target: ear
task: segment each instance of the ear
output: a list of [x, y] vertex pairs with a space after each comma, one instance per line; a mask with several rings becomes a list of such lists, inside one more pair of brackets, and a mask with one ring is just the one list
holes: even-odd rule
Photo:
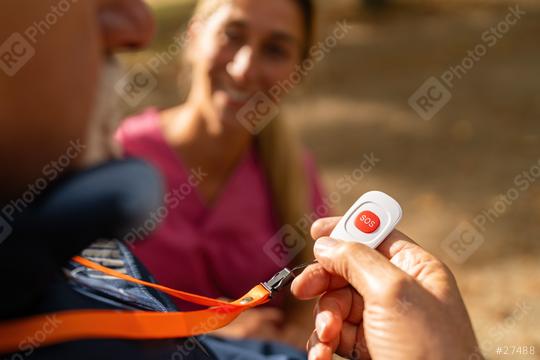
[[134, 1], [106, 1], [100, 4], [98, 8], [98, 13], [103, 40], [106, 48], [112, 51], [122, 48], [141, 48], [147, 46], [154, 36], [155, 30], [155, 25], [153, 16], [147, 4], [141, 0]]

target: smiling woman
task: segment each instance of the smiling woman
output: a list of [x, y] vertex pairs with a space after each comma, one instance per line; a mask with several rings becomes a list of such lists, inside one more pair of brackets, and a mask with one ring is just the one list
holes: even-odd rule
[[[186, 185], [190, 170], [200, 168], [208, 175], [180, 204], [172, 196], [168, 198], [168, 215], [156, 233], [135, 245], [135, 251], [163, 284], [211, 296], [235, 298], [256, 283], [267, 278], [284, 266], [304, 262], [312, 257], [311, 248], [304, 245], [311, 221], [325, 213], [314, 165], [289, 132], [280, 112], [280, 104], [287, 91], [275, 91], [277, 85], [288, 80], [308, 56], [313, 36], [314, 10], [310, 0], [275, 0], [268, 2], [249, 0], [204, 0], [199, 2], [188, 30], [188, 44], [185, 57], [190, 66], [191, 84], [187, 101], [179, 106], [161, 111], [150, 109], [138, 116], [128, 119], [116, 134], [127, 155], [144, 157], [158, 167], [164, 175], [170, 194]], [[300, 313], [297, 308], [286, 306], [286, 299], [276, 299], [273, 308], [255, 311], [245, 322], [239, 321], [235, 329], [226, 329], [224, 334], [228, 336], [281, 338], [302, 347], [309, 330], [299, 332], [297, 324], [288, 323], [287, 332], [279, 328], [285, 308], [290, 313]]]

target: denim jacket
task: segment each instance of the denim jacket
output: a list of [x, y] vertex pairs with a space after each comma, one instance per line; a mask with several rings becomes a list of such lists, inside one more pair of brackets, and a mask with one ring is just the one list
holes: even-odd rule
[[[64, 268], [64, 272], [74, 289], [84, 295], [119, 308], [133, 310], [144, 310], [164, 312], [177, 310], [170, 299], [159, 292], [141, 285], [114, 278], [94, 270], [89, 269], [71, 260], [68, 265]], [[146, 277], [153, 281], [150, 275], [143, 269], [141, 264], [137, 261], [126, 245], [116, 240], [98, 240], [81, 253], [82, 256], [101, 265], [139, 279], [143, 278], [142, 273], [148, 274]]]

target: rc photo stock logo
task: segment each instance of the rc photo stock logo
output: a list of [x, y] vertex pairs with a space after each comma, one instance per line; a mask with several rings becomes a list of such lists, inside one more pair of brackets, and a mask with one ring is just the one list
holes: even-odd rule
[[274, 119], [279, 116], [280, 111], [279, 107], [269, 96], [262, 92], [258, 92], [241, 108], [237, 114], [237, 120], [253, 135], [257, 135]]
[[172, 41], [163, 52], [157, 52], [144, 62], [133, 65], [128, 71], [115, 85], [115, 90], [120, 96], [129, 106], [134, 107], [138, 106], [149, 94], [157, 88], [158, 84], [158, 75], [162, 67], [167, 65], [175, 61], [181, 53], [189, 39], [189, 31], [182, 34], [173, 36]]
[[462, 264], [478, 250], [482, 246], [485, 241], [484, 235], [487, 230], [489, 225], [493, 224], [506, 214], [521, 197], [526, 192], [540, 179], [540, 157], [528, 168], [523, 170], [514, 177], [512, 184], [504, 193], [499, 194], [489, 208], [483, 209], [470, 221], [462, 221], [441, 243], [441, 247], [450, 258], [458, 264]]
[[485, 241], [485, 238], [478, 228], [468, 221], [463, 221], [442, 241], [441, 246], [447, 255], [457, 264], [462, 264], [480, 248]]
[[409, 104], [417, 113], [421, 118], [427, 121], [432, 119], [444, 106], [450, 102], [452, 95], [446, 86], [438, 79], [432, 76], [427, 80], [422, 85], [409, 99]]
[[268, 257], [280, 268], [285, 267], [301, 252], [306, 245], [306, 241], [299, 231], [298, 231], [291, 225], [287, 224], [280, 229], [272, 238], [267, 241], [263, 247], [263, 250]]
[[28, 63], [32, 59], [35, 54], [35, 49], [25, 37], [19, 33], [13, 33], [0, 47], [0, 68], [8, 76], [12, 77]]
[[145, 66], [141, 64], [135, 64], [115, 85], [115, 90], [119, 95], [129, 106], [134, 107], [138, 106], [151, 92], [155, 90], [158, 85], [157, 77]]
[[496, 24], [483, 32], [480, 37], [480, 42], [472, 48], [468, 50], [466, 55], [457, 63], [451, 66], [439, 76], [431, 76], [412, 94], [408, 100], [410, 107], [424, 120], [429, 121], [447, 105], [451, 101], [452, 97], [451, 91], [455, 86], [457, 81], [462, 80], [488, 53], [490, 48], [496, 46], [501, 39], [507, 35], [514, 26], [516, 26], [521, 19], [527, 13], [518, 5], [508, 7], [505, 17]]

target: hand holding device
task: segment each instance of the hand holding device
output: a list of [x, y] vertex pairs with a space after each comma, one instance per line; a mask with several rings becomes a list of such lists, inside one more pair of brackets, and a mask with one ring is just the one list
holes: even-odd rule
[[330, 235], [332, 238], [349, 241], [358, 242], [373, 248], [375, 248], [390, 234], [401, 219], [402, 215], [402, 210], [398, 202], [385, 193], [378, 191], [370, 191], [361, 196], [345, 214], [338, 223]]
[[[368, 193], [360, 198], [344, 217], [321, 219], [312, 226], [312, 237], [317, 240], [314, 250], [318, 263], [311, 265], [293, 281], [292, 288], [293, 294], [301, 299], [319, 298], [315, 313], [315, 329], [308, 343], [309, 359], [330, 360], [334, 352], [345, 357], [355, 359], [482, 359], [470, 320], [453, 276], [446, 266], [399, 231], [390, 232], [402, 215], [394, 203], [382, 199], [392, 199], [379, 193]], [[342, 237], [345, 241], [333, 237]]]

